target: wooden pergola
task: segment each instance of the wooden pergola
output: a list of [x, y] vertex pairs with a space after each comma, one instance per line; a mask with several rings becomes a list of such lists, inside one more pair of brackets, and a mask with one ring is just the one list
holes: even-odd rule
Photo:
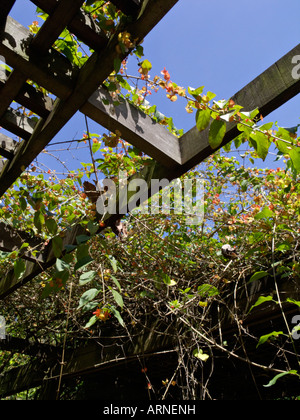
[[[49, 15], [36, 36], [8, 15], [16, 0], [1, 0], [0, 21], [0, 53], [13, 71], [1, 73], [0, 88], [0, 126], [20, 138], [18, 142], [0, 133], [0, 196], [4, 195], [22, 173], [78, 111], [102, 126], [112, 131], [119, 130], [122, 134], [122, 138], [151, 157], [156, 165], [144, 169], [134, 176], [148, 180], [166, 178], [170, 181], [182, 175], [216, 151], [208, 145], [208, 128], [201, 133], [195, 126], [179, 139], [126, 100], [121, 98], [119, 106], [112, 106], [112, 100], [103, 83], [113, 71], [115, 58], [123, 60], [130, 52], [122, 53], [117, 49], [118, 35], [126, 30], [137, 43], [141, 42], [179, 0], [110, 0], [129, 18], [127, 26], [121, 25], [109, 39], [82, 8], [84, 0], [30, 0]], [[300, 43], [298, 45], [237, 93], [231, 96], [246, 112], [258, 108], [261, 115], [265, 117], [295, 96], [300, 92], [300, 78], [293, 77], [293, 58], [300, 54]], [[0, 279], [0, 299], [4, 298], [54, 264], [56, 260], [51, 242], [45, 246], [39, 238], [32, 239], [26, 232], [17, 231], [5, 223], [0, 223], [0, 250], [11, 251], [18, 249], [25, 240], [39, 252], [34, 255], [25, 250], [22, 256], [26, 261], [26, 272], [19, 280], [12, 271], [4, 278]], [[94, 52], [80, 70], [62, 54], [51, 47], [66, 27]], [[85, 231], [79, 224], [66, 231], [62, 245], [76, 245], [76, 237]], [[19, 113], [10, 106], [13, 100], [39, 116], [37, 122]], [[220, 148], [234, 139], [239, 133], [235, 123], [228, 123], [226, 134]], [[50, 92], [55, 99], [47, 97], [27, 81], [35, 82]]]

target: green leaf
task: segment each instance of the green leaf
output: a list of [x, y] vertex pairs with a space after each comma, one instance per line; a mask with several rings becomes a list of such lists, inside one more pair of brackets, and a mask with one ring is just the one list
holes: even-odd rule
[[111, 291], [113, 295], [115, 301], [118, 305], [118, 307], [119, 305], [122, 309], [124, 305], [123, 299], [120, 293], [110, 287], [109, 288]]
[[91, 301], [99, 294], [100, 290], [96, 289], [97, 288], [92, 288], [83, 293], [81, 297], [80, 296], [79, 304], [78, 308], [81, 308]]
[[265, 277], [269, 275], [267, 272], [263, 271], [260, 271], [253, 274], [248, 283], [249, 284], [260, 279]]
[[143, 69], [149, 71], [152, 69], [152, 65], [150, 61], [146, 59], [140, 64], [142, 68]]
[[93, 315], [88, 322], [84, 327], [85, 328], [89, 328], [97, 322], [97, 316], [95, 315]]
[[97, 223], [95, 223], [91, 221], [89, 221], [87, 225], [87, 229], [88, 229], [91, 235], [93, 235], [97, 232], [99, 228], [99, 224]]
[[270, 219], [268, 218], [274, 217], [274, 213], [268, 208], [270, 207], [265, 206], [261, 211], [254, 216], [255, 220], [266, 219]]
[[75, 263], [74, 271], [76, 271], [83, 268], [84, 267], [94, 261], [94, 259], [89, 255], [87, 255], [78, 260], [76, 264]]
[[209, 124], [211, 116], [211, 113], [209, 109], [208, 108], [204, 110], [198, 110], [196, 114], [196, 124], [197, 128], [200, 132], [207, 128]]
[[113, 276], [111, 276], [111, 277], [115, 284], [118, 288], [120, 291], [121, 293], [121, 286], [118, 280]]
[[273, 297], [271, 296], [263, 297], [265, 296], [260, 296], [254, 305], [252, 305], [249, 311], [250, 312], [253, 308], [262, 304], [269, 301], [273, 301]]
[[209, 356], [208, 354], [203, 353], [203, 350], [201, 349], [195, 349], [193, 352], [193, 356], [203, 361], [204, 362], [208, 360]]
[[125, 324], [122, 318], [120, 313], [114, 306], [110, 306], [111, 311], [113, 314], [117, 319], [121, 325], [122, 326], [123, 326], [124, 328]]
[[42, 215], [41, 211], [36, 211], [34, 215], [34, 224], [38, 231], [40, 232], [45, 221], [43, 214]]
[[91, 281], [95, 278], [96, 274], [96, 271], [92, 270], [87, 272], [86, 272], [82, 274], [81, 275], [79, 279], [79, 283], [80, 285], [84, 285]]
[[225, 135], [226, 131], [226, 122], [221, 120], [213, 120], [213, 121], [210, 127], [209, 134], [209, 145], [210, 145], [212, 149], [214, 149], [218, 148], [221, 144]]
[[266, 159], [271, 144], [271, 140], [264, 134], [260, 132], [256, 132], [250, 136], [255, 142], [255, 148], [259, 157], [264, 161]]
[[289, 155], [293, 163], [294, 167], [299, 174], [300, 172], [300, 154], [299, 147], [294, 146], [293, 145], [289, 151]]
[[219, 294], [219, 290], [214, 286], [210, 284], [203, 284], [198, 287], [198, 292], [201, 297], [207, 296], [210, 297], [216, 296]]
[[58, 272], [62, 272], [70, 269], [70, 265], [65, 262], [62, 260], [58, 258], [57, 257], [56, 264], [56, 268]]
[[300, 306], [300, 301], [297, 301], [293, 299], [287, 298], [286, 301], [287, 302], [297, 305], [299, 308]]
[[48, 230], [51, 235], [56, 235], [58, 227], [56, 222], [55, 220], [51, 218], [47, 218], [45, 221], [46, 226]]
[[188, 88], [188, 93], [193, 96], [196, 100], [198, 100], [200, 95], [201, 95], [204, 89], [204, 86], [203, 86], [201, 87], [200, 87], [196, 89], [189, 87]]
[[99, 142], [97, 143], [93, 143], [92, 147], [92, 151], [94, 155], [100, 148], [101, 146], [101, 143]]
[[120, 58], [116, 57], [114, 60], [114, 69], [117, 74], [120, 71], [121, 65], [122, 62]]
[[14, 273], [16, 278], [18, 279], [22, 277], [25, 272], [26, 268], [26, 265], [24, 260], [20, 258], [14, 262]]
[[292, 374], [293, 375], [297, 375], [299, 376], [296, 370], [292, 370], [290, 371], [281, 373], [275, 376], [267, 385], [262, 385], [265, 387], [270, 387], [274, 385], [277, 381], [280, 378], [286, 375]]
[[52, 246], [53, 252], [55, 257], [58, 258], [60, 257], [62, 253], [63, 243], [62, 238], [59, 236], [57, 236], [52, 239]]
[[176, 281], [170, 278], [167, 274], [163, 274], [162, 278], [164, 283], [168, 286], [171, 287], [176, 285], [177, 283]]
[[22, 195], [19, 199], [20, 205], [22, 211], [25, 211], [27, 207], [27, 203], [24, 197]]
[[107, 257], [109, 260], [115, 274], [117, 271], [117, 261], [114, 257], [107, 255]]
[[279, 335], [283, 335], [285, 334], [281, 331], [278, 332], [274, 331], [273, 332], [265, 335], [261, 336], [257, 345], [256, 348], [263, 344], [267, 341], [272, 337], [273, 337], [277, 338]]

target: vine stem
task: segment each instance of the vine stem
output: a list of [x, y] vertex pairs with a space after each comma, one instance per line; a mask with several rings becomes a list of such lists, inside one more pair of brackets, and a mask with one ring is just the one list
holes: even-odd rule
[[87, 116], [85, 114], [85, 121], [87, 136], [88, 141], [89, 145], [90, 153], [93, 166], [95, 176], [97, 184], [97, 186], [99, 185], [99, 181], [96, 167], [96, 163], [93, 154], [91, 142], [91, 138], [89, 129]]
[[206, 342], [212, 346], [214, 346], [220, 350], [227, 353], [228, 354], [233, 357], [248, 364], [250, 363], [253, 366], [260, 368], [264, 370], [269, 370], [278, 373], [286, 373], [286, 371], [265, 366], [252, 361], [249, 361], [224, 347], [216, 342], [216, 341], [206, 336], [191, 325], [187, 320], [182, 317], [179, 317], [179, 319], [193, 331], [201, 338]]
[[287, 329], [289, 337], [290, 337], [293, 348], [297, 359], [298, 365], [300, 365], [299, 357], [293, 338], [287, 319], [285, 313], [283, 309], [282, 303], [279, 290], [278, 285], [276, 278], [275, 261], [275, 246], [276, 226], [276, 222], [274, 222], [272, 233], [272, 251], [271, 249], [272, 255], [272, 269], [273, 275], [276, 294], [283, 319]]
[[71, 281], [70, 288], [68, 301], [67, 316], [65, 330], [64, 338], [63, 343], [62, 358], [60, 364], [60, 372], [59, 376], [58, 385], [56, 396], [56, 400], [60, 399], [59, 398], [60, 390], [61, 386], [61, 382], [63, 373], [63, 368], [65, 364], [65, 350], [67, 337], [68, 329], [68, 325], [70, 313], [70, 309], [72, 293], [73, 284]]

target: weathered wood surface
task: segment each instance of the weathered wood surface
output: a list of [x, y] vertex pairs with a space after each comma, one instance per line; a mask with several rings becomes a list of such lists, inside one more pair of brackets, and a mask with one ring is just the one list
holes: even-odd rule
[[30, 48], [36, 50], [40, 53], [45, 53], [46, 48], [51, 47], [62, 32], [69, 24], [72, 21], [85, 0], [60, 0], [55, 6], [51, 14], [47, 19], [31, 43]]
[[63, 350], [53, 345], [40, 343], [37, 341], [29, 340], [8, 335], [5, 338], [0, 340], [0, 350], [9, 351], [22, 354], [36, 356], [42, 358], [46, 356], [53, 356], [57, 357], [57, 355]]
[[[25, 232], [18, 230], [14, 229], [8, 225], [4, 223], [0, 222], [0, 250], [8, 252], [18, 251], [23, 243], [28, 243], [29, 248], [24, 248], [20, 252], [20, 256], [27, 260], [41, 263], [44, 262], [44, 245], [40, 238], [32, 237]], [[34, 256], [30, 250], [37, 250]]]
[[[71, 33], [75, 34], [79, 39], [94, 50], [99, 51], [103, 49], [107, 45], [108, 41], [107, 37], [101, 29], [95, 22], [90, 15], [86, 14], [82, 10], [78, 10], [78, 12], [67, 26]], [[31, 0], [34, 4], [43, 10], [47, 14], [51, 15], [57, 6], [58, 0]]]
[[1, 30], [1, 25], [4, 23], [6, 18], [10, 12], [15, 3], [16, 0], [1, 0], [0, 20], [0, 28]]
[[[116, 50], [118, 43], [118, 32], [112, 38], [108, 47], [99, 53], [94, 53], [79, 72], [71, 94], [65, 99], [57, 99], [46, 121], [40, 120], [30, 138], [27, 142], [22, 144], [13, 160], [5, 168], [1, 176], [1, 191], [2, 195], [6, 190], [18, 177], [22, 173], [21, 167], [27, 167], [77, 111], [82, 107], [98, 87], [114, 69], [114, 61], [115, 57], [124, 58], [129, 52], [120, 55]], [[127, 28], [139, 43], [177, 1], [169, 0], [164, 2], [163, 6], [154, 11], [150, 7], [158, 4], [156, 0], [150, 0], [136, 21]], [[9, 58], [13, 61], [14, 55], [20, 56], [10, 50]], [[5, 31], [1, 45], [3, 46], [8, 37]], [[23, 40], [19, 38], [19, 45], [22, 49]], [[25, 63], [31, 63], [31, 60], [26, 59]], [[19, 26], [13, 22], [15, 27]]]
[[[130, 143], [168, 168], [174, 167], [181, 163], [180, 151], [178, 138], [165, 129], [162, 125], [154, 121], [148, 116], [125, 100], [120, 98], [120, 105], [114, 107], [112, 100], [108, 92], [103, 88], [99, 88], [94, 92], [86, 103], [80, 109], [84, 114], [104, 127], [109, 128], [113, 127], [112, 131], [119, 130], [123, 138]], [[103, 99], [109, 101], [108, 105], [103, 104]]]
[[22, 72], [28, 79], [33, 80], [40, 85], [44, 87], [55, 95], [64, 97], [68, 96], [73, 86], [77, 73], [76, 69], [71, 65], [68, 59], [53, 49], [49, 49], [48, 54], [44, 55], [30, 53], [29, 46], [34, 37], [29, 30], [10, 17], [8, 17], [0, 34], [0, 55], [4, 56], [8, 65]]
[[8, 159], [11, 159], [13, 156], [16, 149], [18, 145], [18, 143], [7, 136], [1, 133], [0, 134], [0, 155]]
[[[292, 98], [300, 92], [300, 79], [294, 79], [292, 75], [293, 66], [292, 60], [295, 55], [300, 55], [300, 43], [298, 45], [251, 82], [234, 95], [232, 98], [236, 103], [244, 107], [243, 111], [251, 111], [258, 108], [262, 116], [266, 116]], [[186, 171], [215, 152], [209, 145], [208, 140], [209, 127], [204, 131], [200, 133], [196, 126], [181, 137], [180, 141], [182, 162], [182, 169]], [[233, 122], [227, 125], [227, 131], [224, 139], [219, 148], [223, 147], [240, 133]]]
[[[50, 241], [48, 245], [43, 248], [36, 258], [28, 254], [23, 256], [27, 259], [25, 272], [22, 278], [18, 279], [15, 275], [14, 270], [11, 270], [5, 277], [0, 280], [0, 299], [1, 299], [28, 282], [47, 269], [55, 264], [56, 258], [53, 252], [52, 241]], [[63, 250], [62, 255], [66, 254], [66, 246], [77, 244], [76, 237], [83, 234], [88, 235], [88, 232], [81, 225], [77, 225], [64, 232], [62, 236], [63, 244]], [[14, 238], [9, 246], [16, 246], [17, 242], [15, 238]], [[40, 250], [41, 244], [40, 239], [37, 239], [37, 245]], [[5, 246], [5, 241], [2, 240], [3, 246]], [[26, 241], [23, 236], [22, 241]]]
[[[1, 126], [12, 133], [25, 140], [29, 140], [34, 130], [36, 123], [34, 120], [29, 118], [25, 115], [19, 111], [9, 107], [5, 112], [0, 121]], [[17, 151], [19, 147], [14, 151], [14, 156]], [[21, 144], [19, 141], [19, 145]]]
[[[74, 376], [86, 374], [90, 372], [100, 371], [103, 369], [116, 364], [136, 359], [139, 355], [145, 358], [150, 357], [161, 351], [174, 351], [174, 340], [167, 326], [159, 327], [158, 320], [142, 331], [132, 331], [132, 341], [128, 338], [108, 338], [90, 341], [86, 346], [71, 351], [67, 351], [65, 359], [66, 363], [63, 369], [62, 380]], [[61, 356], [58, 351], [57, 356], [46, 359], [44, 363], [42, 360], [35, 360], [22, 367], [13, 369], [5, 374], [0, 376], [0, 396], [12, 395], [14, 393], [44, 384], [48, 381], [56, 380], [60, 374], [60, 366], [59, 361]]]
[[136, 16], [138, 13], [140, 9], [142, 2], [142, 0], [112, 0], [111, 2], [119, 9], [125, 14], [132, 16]]

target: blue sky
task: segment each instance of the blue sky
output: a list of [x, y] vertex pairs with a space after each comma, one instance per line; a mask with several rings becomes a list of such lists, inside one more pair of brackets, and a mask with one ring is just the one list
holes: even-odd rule
[[[202, 86], [217, 94], [217, 99], [228, 98], [265, 70], [299, 43], [300, 33], [299, 17], [300, 7], [299, 0], [254, 0], [250, 2], [235, 0], [222, 1], [180, 0], [164, 19], [158, 24], [146, 38], [143, 44], [146, 57], [153, 65], [151, 76], [159, 75], [164, 66], [169, 71], [172, 81], [183, 87], [191, 86], [195, 88]], [[157, 105], [160, 111], [168, 116], [172, 116], [176, 126], [187, 131], [195, 125], [194, 116], [186, 113], [183, 99], [172, 103], [162, 94], [150, 98]], [[300, 94], [267, 118], [267, 121], [278, 121], [279, 125], [287, 127], [297, 125], [300, 117]], [[80, 137], [85, 129], [83, 115], [78, 113], [56, 137], [53, 141], [62, 141]], [[27, 0], [17, 0], [11, 15], [26, 27], [36, 19], [34, 6]], [[66, 157], [68, 166], [76, 167], [82, 156], [73, 158], [69, 153]], [[90, 131], [101, 134], [107, 130], [90, 121]], [[129, 64], [129, 73], [135, 73], [138, 67], [134, 58]], [[53, 161], [51, 165], [58, 164]]]

